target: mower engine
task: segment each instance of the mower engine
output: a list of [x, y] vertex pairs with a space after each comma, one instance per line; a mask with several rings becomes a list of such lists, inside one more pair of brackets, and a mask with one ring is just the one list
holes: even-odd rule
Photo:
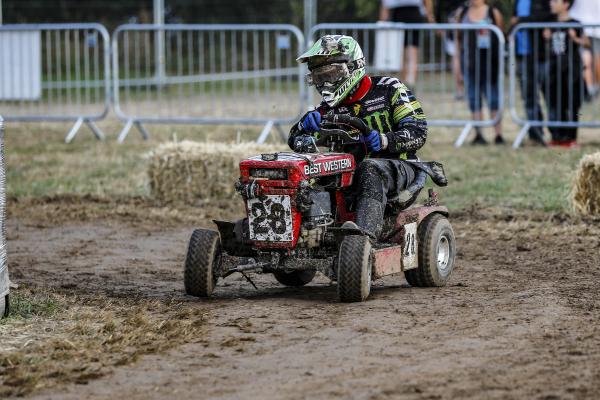
[[326, 228], [334, 223], [337, 213], [335, 201], [339, 191], [351, 185], [355, 164], [353, 155], [342, 153], [309, 154], [287, 153], [274, 153], [250, 158], [240, 163], [240, 179], [236, 186], [237, 191], [244, 197], [248, 218], [248, 228], [244, 242], [257, 249], [287, 249], [288, 256], [293, 249], [320, 248], [325, 238]]

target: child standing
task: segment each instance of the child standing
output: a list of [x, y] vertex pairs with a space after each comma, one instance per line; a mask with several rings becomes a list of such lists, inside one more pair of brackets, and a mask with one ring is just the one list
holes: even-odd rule
[[[584, 94], [583, 65], [580, 53], [582, 46], [589, 46], [589, 41], [581, 28], [560, 28], [552, 29], [546, 28], [543, 32], [543, 37], [547, 41], [548, 53], [546, 80], [544, 86], [548, 108], [549, 120], [555, 122], [577, 122], [579, 118], [579, 112]], [[552, 141], [550, 145], [565, 147], [576, 147], [577, 127], [551, 127]], [[556, 22], [575, 23], [580, 22], [569, 17], [569, 10], [572, 4], [572, 0], [550, 0], [550, 7], [552, 12], [556, 17]]]

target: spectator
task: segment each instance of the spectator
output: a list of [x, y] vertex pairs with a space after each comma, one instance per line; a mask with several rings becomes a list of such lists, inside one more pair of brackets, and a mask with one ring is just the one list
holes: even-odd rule
[[[449, 32], [447, 36], [445, 36], [445, 49], [447, 54], [452, 57], [452, 72], [454, 77], [456, 90], [455, 95], [455, 100], [462, 100], [464, 97], [464, 78], [461, 70], [460, 59], [456, 50], [455, 38], [453, 32]], [[438, 1], [436, 8], [436, 18], [439, 22], [444, 20], [450, 23], [456, 23], [457, 13], [465, 6], [466, 0], [448, 0], [446, 1]]]
[[[543, 36], [549, 47], [549, 57], [546, 75], [548, 91], [546, 99], [550, 121], [577, 122], [579, 118], [578, 113], [582, 102], [583, 92], [582, 62], [580, 54], [582, 46], [587, 46], [589, 41], [581, 28], [558, 28], [552, 29], [546, 28], [543, 32]], [[577, 127], [550, 127], [552, 138], [551, 146], [576, 147]], [[569, 9], [572, 4], [572, 0], [550, 0], [550, 6], [556, 22], [573, 23], [580, 22], [569, 17]]]
[[[482, 120], [482, 101], [484, 96], [492, 118], [496, 118], [500, 102], [498, 85], [499, 65], [499, 39], [489, 29], [485, 29], [485, 25], [494, 24], [503, 30], [503, 23], [502, 16], [499, 10], [487, 4], [485, 0], [470, 0], [469, 4], [461, 9], [458, 14], [458, 23], [482, 25], [481, 29], [466, 31], [459, 35], [457, 42], [460, 51], [462, 66], [464, 72], [467, 95], [470, 109], [473, 115], [473, 120]], [[501, 120], [494, 125], [496, 144], [505, 144], [502, 134]], [[481, 132], [481, 128], [476, 127], [476, 136], [471, 144], [488, 144]]]
[[[585, 28], [584, 32], [591, 40], [591, 49], [584, 49], [582, 55], [584, 63], [584, 76], [590, 100], [597, 96], [600, 89], [600, 27]], [[600, 0], [576, 0], [569, 11], [570, 16], [575, 19], [580, 21], [584, 24], [600, 24]]]
[[[519, 77], [521, 93], [525, 106], [527, 119], [533, 121], [542, 121], [544, 118], [539, 99], [539, 95], [543, 78], [544, 70], [541, 66], [545, 59], [544, 48], [540, 30], [533, 29], [517, 31], [516, 39], [517, 73]], [[515, 0], [515, 15], [511, 20], [511, 30], [517, 23], [538, 22], [546, 22], [552, 19], [548, 0]], [[530, 127], [528, 132], [531, 140], [534, 144], [545, 145], [543, 127]]]
[[[380, 11], [380, 20], [407, 23], [423, 23], [427, 21], [431, 23], [435, 22], [433, 15], [432, 0], [382, 0]], [[420, 38], [420, 32], [417, 30], [407, 30], [405, 39], [406, 55], [403, 69], [404, 73], [401, 80], [411, 89], [414, 89], [417, 75], [418, 55], [418, 49]]]

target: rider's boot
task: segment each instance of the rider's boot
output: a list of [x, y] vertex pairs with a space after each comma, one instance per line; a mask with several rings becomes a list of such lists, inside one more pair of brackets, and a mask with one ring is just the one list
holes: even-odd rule
[[376, 241], [380, 235], [383, 229], [384, 215], [384, 205], [379, 201], [368, 197], [359, 198], [358, 200], [356, 208], [356, 223], [371, 239]]

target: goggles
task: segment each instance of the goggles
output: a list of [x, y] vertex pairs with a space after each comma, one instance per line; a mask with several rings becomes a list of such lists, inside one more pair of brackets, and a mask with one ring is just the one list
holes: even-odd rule
[[306, 76], [306, 83], [309, 85], [322, 86], [326, 83], [333, 84], [349, 77], [350, 73], [347, 63], [334, 63], [325, 65], [312, 69]]

